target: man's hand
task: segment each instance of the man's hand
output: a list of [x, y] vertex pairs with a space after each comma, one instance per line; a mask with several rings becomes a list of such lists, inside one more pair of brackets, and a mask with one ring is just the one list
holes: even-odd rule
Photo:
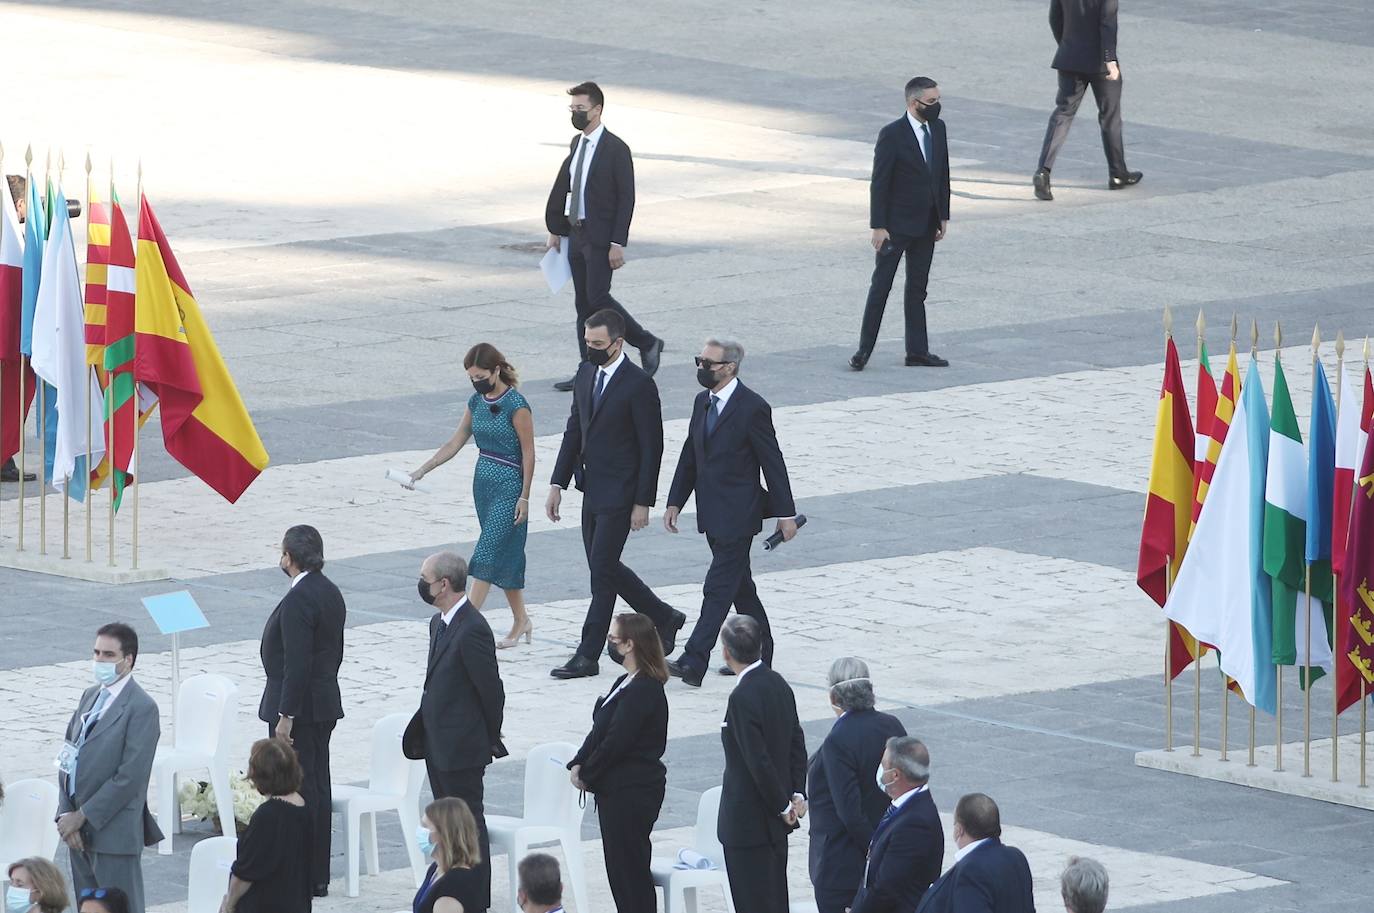
[[947, 233], [948, 220], [942, 220], [938, 228], [935, 233], [935, 239], [937, 242], [943, 239]]
[[1114, 81], [1120, 79], [1120, 69], [1117, 61], [1106, 61], [1107, 73], [1106, 79]]
[[616, 270], [620, 268], [624, 265], [625, 259], [623, 247], [617, 244], [611, 243], [608, 254], [608, 263], [611, 270]]
[[546, 503], [546, 515], [550, 521], [557, 523], [561, 520], [559, 510], [561, 503], [561, 498], [562, 490], [556, 486], [551, 486]]
[[546, 250], [550, 250], [557, 249], [560, 244], [560, 237], [554, 234], [549, 234], [546, 244]]
[[796, 819], [804, 818], [807, 812], [808, 807], [805, 798], [798, 795], [793, 795], [791, 802], [791, 810]]
[[641, 530], [648, 526], [650, 507], [643, 505], [634, 505], [632, 510], [631, 519], [631, 529], [635, 531]]
[[586, 787], [580, 777], [580, 773], [581, 765], [575, 765], [569, 770], [571, 783], [577, 788], [585, 791]]
[[665, 528], [670, 533], [678, 533], [677, 521], [681, 508], [670, 506], [666, 508], [663, 520]]
[[786, 824], [790, 827], [795, 827], [798, 823], [798, 819], [794, 809], [790, 808], [781, 816]]
[[871, 242], [875, 251], [880, 251], [884, 243], [890, 240], [890, 235], [887, 229], [873, 229]]
[[84, 843], [80, 831], [86, 822], [86, 817], [80, 809], [61, 815], [57, 820], [59, 835], [69, 848], [76, 851], [84, 850]]
[[784, 542], [789, 542], [797, 535], [798, 527], [794, 518], [779, 518], [776, 529], [782, 533]]
[[291, 735], [293, 727], [293, 720], [289, 717], [283, 716], [279, 716], [275, 729], [275, 736], [288, 744], [292, 744], [292, 740]]

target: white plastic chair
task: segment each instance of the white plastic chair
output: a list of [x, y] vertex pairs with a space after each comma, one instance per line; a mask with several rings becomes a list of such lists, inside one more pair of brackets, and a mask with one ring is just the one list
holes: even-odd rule
[[702, 888], [718, 887], [723, 891], [726, 913], [735, 913], [726, 870], [724, 852], [717, 836], [717, 820], [722, 791], [721, 787], [713, 787], [702, 794], [699, 801], [692, 850], [711, 861], [717, 868], [706, 870], [683, 870], [674, 868], [677, 858], [654, 857], [651, 861], [651, 873], [655, 884], [664, 890], [664, 913], [696, 913], [698, 893]]
[[190, 857], [188, 882], [187, 913], [218, 913], [223, 899], [227, 892], [232, 866], [236, 858], [237, 837], [220, 836], [202, 839], [193, 846]]
[[159, 855], [173, 854], [173, 834], [181, 832], [180, 802], [177, 793], [178, 775], [186, 771], [206, 769], [213, 788], [222, 829], [227, 836], [236, 833], [229, 776], [231, 767], [229, 756], [237, 710], [237, 687], [225, 676], [207, 674], [191, 677], [182, 682], [178, 691], [175, 739], [174, 746], [157, 748], [152, 771], [157, 783], [158, 824], [164, 835], [158, 849]]
[[57, 850], [58, 837], [55, 822], [59, 800], [58, 787], [50, 782], [37, 779], [23, 779], [6, 785], [4, 805], [0, 808], [0, 873], [6, 872], [10, 863], [28, 857], [54, 858]]
[[507, 854], [508, 862], [511, 909], [517, 910], [518, 864], [532, 847], [556, 842], [561, 845], [579, 913], [591, 913], [591, 903], [586, 886], [581, 831], [584, 810], [579, 804], [579, 791], [571, 784], [566, 765], [577, 752], [577, 746], [564, 742], [553, 742], [534, 747], [528, 754], [526, 760], [522, 818], [487, 814], [486, 819], [493, 857], [500, 850]]
[[417, 888], [422, 880], [427, 866], [413, 838], [420, 821], [419, 795], [425, 772], [423, 762], [406, 759], [401, 748], [402, 735], [410, 718], [410, 714], [398, 713], [384, 717], [374, 724], [368, 788], [336, 785], [332, 786], [332, 811], [343, 816], [344, 852], [346, 860], [346, 896], [359, 896], [359, 850], [360, 836], [368, 874], [375, 875], [379, 872], [376, 818], [378, 812], [393, 810], [397, 812], [402, 830], [402, 841], [407, 851]]

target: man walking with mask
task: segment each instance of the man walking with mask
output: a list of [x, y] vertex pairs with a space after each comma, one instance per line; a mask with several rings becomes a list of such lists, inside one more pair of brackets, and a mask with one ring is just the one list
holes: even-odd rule
[[587, 357], [576, 377], [572, 406], [552, 475], [545, 513], [552, 522], [559, 523], [562, 492], [574, 480], [583, 494], [581, 526], [590, 575], [591, 598], [578, 649], [569, 662], [550, 671], [559, 680], [598, 675], [598, 657], [604, 649], [617, 596], [655, 623], [667, 656], [675, 647], [677, 633], [686, 617], [663, 601], [620, 559], [630, 531], [645, 529], [655, 500], [663, 449], [663, 426], [658, 387], [644, 370], [630, 362], [624, 354], [625, 323], [617, 311], [605, 308], [589, 316], [584, 327]]
[[774, 644], [767, 616], [752, 578], [749, 551], [765, 517], [778, 517], [777, 528], [787, 542], [797, 533], [796, 514], [785, 463], [771, 419], [771, 407], [764, 399], [737, 379], [745, 348], [736, 341], [708, 339], [696, 361], [698, 382], [706, 389], [696, 396], [685, 441], [670, 489], [663, 523], [670, 533], [678, 533], [677, 520], [688, 499], [695, 493], [698, 531], [706, 534], [713, 558], [704, 580], [702, 610], [682, 655], [669, 663], [669, 671], [690, 685], [700, 687], [722, 624], [732, 604], [740, 614], [752, 617], [760, 627], [762, 662], [771, 666]]
[[[584, 322], [593, 312], [608, 308], [617, 312], [625, 322], [625, 341], [639, 350], [643, 370], [651, 377], [656, 373], [665, 343], [643, 328], [610, 293], [613, 271], [622, 267], [635, 200], [633, 161], [628, 145], [600, 123], [605, 97], [595, 82], [585, 82], [568, 89], [573, 126], [581, 132], [572, 139], [569, 155], [560, 166], [546, 206], [547, 248], [557, 248], [562, 237], [567, 239], [575, 296], [575, 332], [583, 359], [587, 356], [583, 333]], [[555, 384], [555, 389], [565, 392], [573, 390], [575, 378]]]

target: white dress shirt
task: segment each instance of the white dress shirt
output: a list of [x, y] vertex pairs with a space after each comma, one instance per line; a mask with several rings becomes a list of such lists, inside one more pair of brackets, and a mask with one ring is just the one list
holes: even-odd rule
[[579, 153], [583, 157], [582, 168], [582, 184], [579, 191], [578, 211], [581, 219], [586, 220], [585, 190], [587, 178], [595, 152], [601, 137], [605, 130], [604, 125], [599, 125], [589, 134], [584, 134], [585, 144], [583, 138], [579, 138], [578, 145], [569, 162], [569, 170], [570, 190], [572, 181], [576, 173]]
[[899, 809], [910, 799], [919, 794], [927, 791], [928, 787], [926, 784], [922, 786], [908, 791], [895, 799], [891, 800], [891, 804], [895, 809]]
[[132, 672], [130, 671], [105, 689], [109, 694], [102, 709], [102, 714], [107, 711], [132, 679]]
[[915, 117], [908, 110], [907, 118], [914, 132], [924, 160], [928, 166], [930, 162], [930, 152], [925, 137], [928, 130], [923, 130], [923, 126], [928, 129], [928, 123], [924, 124]]
[[638, 673], [636, 672], [628, 674], [607, 696], [602, 703], [603, 707], [608, 704], [635, 679]]
[[290, 586], [289, 588], [293, 589], [301, 579], [309, 573], [309, 571], [303, 571], [291, 578]]
[[987, 842], [988, 838], [984, 838], [975, 841], [958, 850], [955, 855], [955, 862], [957, 863], [981, 845]]
[[[602, 386], [603, 397], [606, 390], [609, 386], [614, 374], [625, 360], [625, 346], [622, 344], [621, 350], [617, 357], [603, 366], [597, 369], [599, 375], [604, 375], [604, 380]], [[597, 378], [593, 377], [593, 394], [595, 391]]]
[[446, 629], [449, 624], [451, 624], [455, 616], [468, 601], [465, 595], [458, 603], [442, 614], [441, 619]]
[[730, 398], [738, 386], [738, 378], [732, 378], [722, 389], [716, 392], [709, 393], [707, 397], [715, 397], [717, 400], [717, 407], [718, 415], [723, 412]]

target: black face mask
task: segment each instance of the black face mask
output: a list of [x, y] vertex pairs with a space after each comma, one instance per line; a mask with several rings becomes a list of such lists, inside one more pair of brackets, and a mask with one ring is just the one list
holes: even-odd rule
[[489, 379], [472, 380], [472, 384], [474, 388], [479, 394], [486, 395], [492, 392], [494, 388], [494, 383]]
[[587, 352], [587, 361], [598, 367], [602, 367], [609, 363], [612, 359], [610, 352], [610, 346], [604, 349], [599, 349], [588, 347]]
[[431, 592], [431, 586], [422, 577], [418, 582], [418, 592], [421, 599], [428, 605], [432, 605], [436, 602], [436, 598]]
[[697, 369], [696, 376], [699, 383], [702, 387], [709, 389], [714, 387], [718, 381], [712, 368], [702, 367]]
[[618, 664], [623, 665], [624, 659], [624, 653], [613, 643], [608, 641], [607, 646], [607, 653], [609, 658]]
[[[288, 565], [283, 563], [279, 562], [279, 566], [283, 573], [290, 577], [292, 576]], [[283, 560], [284, 562], [287, 556], [283, 556]]]
[[927, 105], [923, 106], [921, 112], [923, 118], [927, 121], [933, 121], [939, 118], [941, 110], [941, 103], [937, 101]]
[[590, 113], [585, 111], [574, 111], [571, 115], [571, 121], [573, 126], [580, 131], [585, 129], [588, 125], [590, 120]]

